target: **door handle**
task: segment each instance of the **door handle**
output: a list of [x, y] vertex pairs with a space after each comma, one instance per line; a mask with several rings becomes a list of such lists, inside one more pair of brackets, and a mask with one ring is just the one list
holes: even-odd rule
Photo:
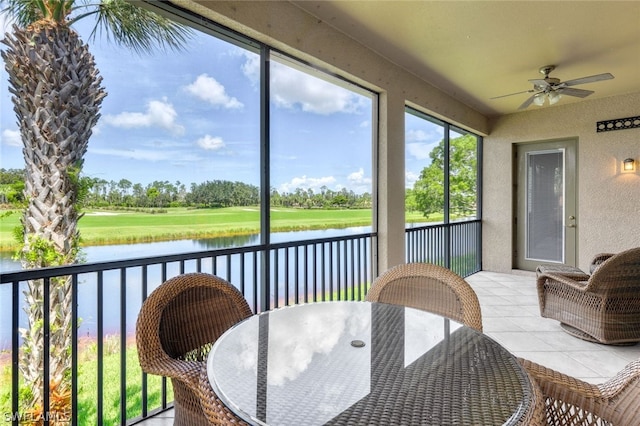
[[574, 224], [568, 224], [567, 227], [570, 228], [574, 228], [577, 226]]

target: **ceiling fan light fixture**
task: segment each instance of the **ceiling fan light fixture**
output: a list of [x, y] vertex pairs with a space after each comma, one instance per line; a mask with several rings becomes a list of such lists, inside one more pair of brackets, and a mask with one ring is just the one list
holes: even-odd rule
[[533, 98], [533, 103], [538, 106], [542, 106], [544, 103], [545, 98], [544, 97], [545, 94], [543, 93], [537, 93]]
[[549, 103], [551, 105], [553, 105], [559, 101], [562, 97], [563, 96], [559, 93], [555, 92], [550, 92], [548, 93]]

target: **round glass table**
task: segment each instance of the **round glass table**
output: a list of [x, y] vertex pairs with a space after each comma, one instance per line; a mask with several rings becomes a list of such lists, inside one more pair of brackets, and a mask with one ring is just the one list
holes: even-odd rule
[[250, 424], [265, 425], [379, 424], [482, 425], [520, 424], [532, 407], [534, 397], [530, 380], [513, 355], [489, 337], [473, 329], [431, 313], [401, 306], [378, 303], [341, 301], [304, 304], [277, 309], [254, 316], [234, 326], [216, 341], [207, 359], [208, 377], [214, 391], [231, 410]]

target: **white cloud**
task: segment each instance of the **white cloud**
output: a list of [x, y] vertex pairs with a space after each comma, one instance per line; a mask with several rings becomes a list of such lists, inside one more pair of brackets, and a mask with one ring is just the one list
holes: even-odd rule
[[405, 188], [413, 188], [415, 184], [415, 183], [419, 178], [421, 176], [417, 173], [409, 171], [405, 171]]
[[285, 108], [292, 108], [297, 105], [304, 111], [324, 115], [341, 112], [346, 113], [352, 113], [357, 112], [359, 107], [356, 97], [347, 90], [311, 76], [283, 66], [273, 67], [272, 84], [272, 92], [276, 105]]
[[18, 130], [5, 129], [2, 133], [2, 144], [9, 146], [19, 147], [22, 146], [22, 141], [20, 133]]
[[317, 178], [311, 178], [304, 175], [301, 177], [295, 177], [289, 182], [281, 184], [279, 190], [281, 193], [288, 192], [294, 192], [298, 188], [305, 189], [310, 189], [315, 190], [319, 189], [323, 186], [328, 186], [335, 183], [336, 179], [332, 176], [329, 176]]
[[427, 133], [422, 130], [408, 130], [406, 133], [405, 138], [407, 142], [420, 142], [424, 141], [428, 139]]
[[277, 153], [271, 156], [272, 160], [292, 161], [296, 160], [299, 158], [295, 155], [291, 155], [291, 154], [286, 155], [282, 154], [277, 154]]
[[209, 135], [205, 135], [205, 136], [197, 140], [196, 143], [198, 146], [206, 150], [216, 151], [222, 149], [226, 146], [222, 138], [220, 137], [213, 137]]
[[347, 179], [349, 183], [348, 188], [352, 190], [356, 193], [362, 193], [366, 192], [371, 193], [372, 191], [372, 181], [371, 177], [367, 177], [365, 176], [363, 168], [360, 168], [357, 172], [353, 172], [348, 175]]
[[[271, 95], [277, 107], [289, 109], [299, 107], [304, 111], [324, 115], [336, 113], [356, 113], [360, 111], [364, 100], [350, 91], [341, 87], [274, 61], [271, 61]], [[246, 55], [247, 60], [243, 65], [242, 69], [246, 76], [254, 83], [259, 82], [259, 58], [255, 55]]]
[[89, 149], [90, 154], [109, 156], [123, 158], [133, 160], [140, 160], [153, 162], [164, 161], [196, 161], [201, 159], [198, 156], [174, 150], [156, 150], [134, 149]]
[[242, 64], [241, 68], [244, 75], [250, 80], [253, 85], [258, 85], [260, 80], [260, 59], [259, 55], [248, 52], [243, 53], [246, 59], [246, 61]]
[[115, 127], [127, 128], [158, 127], [165, 129], [175, 135], [180, 135], [184, 133], [184, 127], [176, 123], [177, 113], [172, 104], [168, 103], [165, 97], [162, 101], [155, 100], [148, 102], [146, 112], [142, 113], [138, 112], [125, 112], [115, 115], [107, 115], [103, 118], [105, 122]]
[[407, 143], [406, 147], [408, 154], [416, 159], [421, 160], [426, 160], [430, 158], [429, 155], [432, 150], [436, 144], [418, 143]]
[[128, 159], [138, 160], [155, 161], [167, 160], [172, 154], [168, 151], [147, 150], [137, 149], [88, 149], [92, 154], [118, 157]]
[[363, 168], [361, 168], [356, 172], [354, 172], [348, 175], [348, 179], [351, 184], [356, 185], [370, 185], [372, 181], [370, 177], [365, 177]]
[[217, 107], [221, 107], [229, 109], [241, 109], [244, 105], [239, 100], [234, 97], [230, 97], [226, 92], [225, 87], [216, 80], [216, 79], [205, 74], [200, 74], [193, 83], [185, 87], [187, 92], [206, 102], [207, 102]]

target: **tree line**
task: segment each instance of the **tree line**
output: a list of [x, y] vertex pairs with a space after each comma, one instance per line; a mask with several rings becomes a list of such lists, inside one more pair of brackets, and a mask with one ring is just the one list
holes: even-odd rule
[[[132, 182], [126, 179], [108, 180], [98, 178], [80, 177], [79, 182], [80, 193], [79, 200], [80, 206], [84, 208], [112, 208], [125, 209], [148, 208], [159, 209], [173, 207], [213, 208], [239, 206], [254, 206], [260, 204], [260, 187], [240, 182], [221, 180], [207, 181], [199, 184], [191, 183], [188, 189], [183, 182], [154, 181], [146, 185]], [[272, 207], [282, 207], [316, 209], [321, 208], [371, 208], [372, 204], [370, 193], [358, 194], [351, 190], [343, 189], [336, 191], [323, 186], [318, 190], [297, 188], [292, 192], [280, 192], [272, 187], [270, 194]], [[0, 203], [20, 205], [24, 202], [24, 171], [16, 169], [0, 169]]]

